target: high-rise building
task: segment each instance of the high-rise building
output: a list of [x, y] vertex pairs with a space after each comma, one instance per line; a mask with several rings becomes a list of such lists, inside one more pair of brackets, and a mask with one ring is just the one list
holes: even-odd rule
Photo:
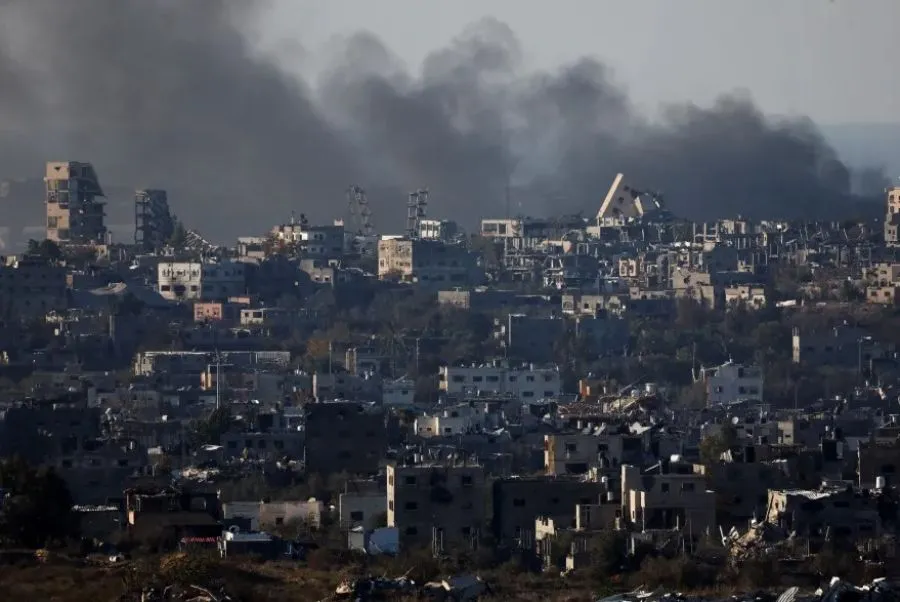
[[46, 168], [45, 181], [45, 200], [47, 215], [47, 238], [61, 244], [101, 244], [107, 242], [107, 230], [104, 223], [104, 202], [97, 200], [105, 197], [94, 168], [90, 163], [70, 162], [48, 162]]
[[172, 236], [175, 228], [175, 223], [170, 211], [166, 190], [148, 190], [136, 190], [135, 197], [135, 243], [142, 251], [149, 252], [162, 248]]
[[896, 246], [900, 245], [900, 185], [887, 189], [887, 197], [886, 218], [884, 224], [884, 231], [885, 243], [889, 246]]

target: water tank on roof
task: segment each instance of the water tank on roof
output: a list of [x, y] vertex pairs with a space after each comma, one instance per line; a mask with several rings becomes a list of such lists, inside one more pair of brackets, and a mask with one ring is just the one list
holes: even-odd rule
[[883, 490], [886, 486], [886, 478], [883, 476], [877, 476], [875, 482], [875, 486], [876, 490]]

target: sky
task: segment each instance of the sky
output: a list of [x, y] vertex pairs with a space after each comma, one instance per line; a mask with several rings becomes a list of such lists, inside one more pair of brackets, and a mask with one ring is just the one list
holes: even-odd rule
[[720, 93], [747, 90], [759, 107], [771, 114], [808, 116], [821, 125], [848, 123], [900, 121], [900, 71], [894, 65], [898, 49], [896, 26], [900, 21], [900, 2], [893, 0], [499, 0], [274, 0], [260, 27], [259, 42], [288, 68], [308, 74], [318, 70], [335, 39], [362, 31], [373, 33], [413, 69], [428, 53], [447, 44], [468, 25], [486, 16], [505, 22], [521, 40], [526, 62], [537, 68], [551, 68], [584, 56], [595, 56], [611, 68], [613, 79], [627, 89], [632, 100], [646, 111], [655, 111], [661, 102], [711, 103]]
[[110, 194], [109, 223], [132, 222], [131, 192], [136, 187], [166, 188], [177, 216], [219, 241], [265, 230], [296, 212], [320, 223], [349, 216], [345, 194], [348, 184], [364, 185], [378, 227], [392, 232], [404, 224], [407, 191], [427, 185], [432, 191], [429, 216], [456, 218], [468, 229], [485, 215], [595, 212], [615, 173], [624, 171], [635, 185], [662, 191], [671, 210], [684, 217], [834, 217], [857, 213], [863, 205], [847, 203], [864, 198], [877, 205], [885, 183], [900, 174], [900, 72], [893, 67], [899, 0], [77, 0], [0, 0], [0, 179], [0, 228], [43, 223], [43, 206], [28, 186], [49, 158], [91, 160]]

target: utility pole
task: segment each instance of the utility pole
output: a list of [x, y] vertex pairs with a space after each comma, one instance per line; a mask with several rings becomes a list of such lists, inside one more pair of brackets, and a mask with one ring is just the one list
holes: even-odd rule
[[216, 410], [220, 410], [220, 389], [221, 391], [220, 382], [221, 362], [220, 355], [218, 350], [216, 350]]

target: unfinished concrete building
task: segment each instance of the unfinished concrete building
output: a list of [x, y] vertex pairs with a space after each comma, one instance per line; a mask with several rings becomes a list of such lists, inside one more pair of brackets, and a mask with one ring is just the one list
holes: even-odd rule
[[98, 200], [105, 197], [93, 166], [89, 163], [70, 161], [66, 162], [47, 162], [45, 177], [45, 200], [47, 216], [46, 238], [61, 244], [83, 245], [102, 244], [107, 243], [107, 230], [104, 223], [104, 202]]
[[173, 235], [175, 227], [175, 221], [170, 211], [166, 190], [150, 189], [135, 191], [135, 244], [142, 252], [151, 252], [162, 248]]

